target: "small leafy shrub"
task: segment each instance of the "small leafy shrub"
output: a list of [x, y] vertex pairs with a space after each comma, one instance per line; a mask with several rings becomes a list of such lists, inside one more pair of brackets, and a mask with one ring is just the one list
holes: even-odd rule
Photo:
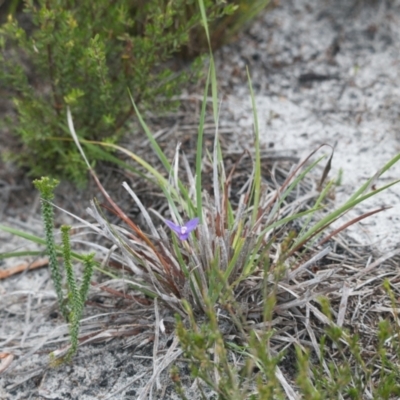
[[[309, 398], [320, 399], [346, 392], [356, 398], [370, 379], [370, 371], [365, 367], [357, 336], [352, 337], [333, 322], [330, 302], [320, 300], [323, 293], [333, 291], [330, 280], [332, 272], [321, 267], [321, 275], [309, 277], [307, 268], [330, 253], [332, 249], [324, 243], [349, 225], [345, 224], [332, 232], [326, 232], [330, 225], [356, 205], [397, 183], [393, 182], [374, 191], [367, 191], [374, 177], [365, 182], [343, 205], [332, 212], [320, 213], [334, 180], [330, 181], [319, 190], [313, 191], [313, 206], [309, 195], [298, 197], [295, 208], [289, 200], [294, 193], [301, 193], [300, 185], [323, 158], [307, 164], [305, 159], [294, 167], [281, 185], [274, 189], [262, 183], [260, 144], [255, 110], [255, 149], [252, 155], [252, 170], [239, 191], [240, 197], [234, 201], [230, 194], [235, 172], [246, 154], [239, 158], [230, 171], [226, 171], [217, 130], [212, 151], [203, 151], [203, 131], [209, 79], [200, 116], [195, 172], [191, 171], [185, 157], [181, 156], [178, 145], [174, 160], [170, 162], [157, 143], [133, 102], [134, 107], [148, 139], [169, 175], [168, 179], [138, 156], [124, 150], [155, 179], [166, 200], [171, 217], [167, 220], [155, 210], [147, 210], [135, 192], [126, 183], [122, 184], [139, 207], [148, 230], [141, 229], [112, 199], [102, 186], [85, 156], [73, 126], [72, 115], [68, 112], [70, 131], [93, 177], [114, 213], [125, 223], [129, 230], [108, 222], [98, 203], [93, 202], [89, 213], [102, 228], [102, 233], [117, 250], [112, 254], [123, 259], [130, 277], [126, 281], [137, 294], [145, 296], [176, 315], [176, 333], [193, 377], [200, 378], [221, 400], [242, 399], [273, 399], [295, 398], [295, 390], [283, 372], [283, 367], [294, 367], [284, 360], [293, 344], [301, 343], [297, 332], [307, 333], [312, 340], [306, 342], [314, 348], [316, 354], [329, 359], [323, 343], [328, 339], [341, 349], [343, 355], [351, 354], [351, 364], [344, 362], [339, 366], [328, 364], [331, 372], [324, 381], [315, 361], [309, 362], [307, 349], [303, 344], [297, 351], [299, 370], [297, 386]], [[302, 327], [308, 318], [304, 306], [310, 307], [326, 328], [326, 335], [321, 335], [315, 322]], [[211, 165], [212, 193], [203, 190], [203, 169], [205, 158]], [[184, 400], [178, 370], [173, 368], [170, 374]], [[186, 167], [188, 187], [180, 178], [180, 159]], [[379, 171], [380, 176], [400, 159], [398, 154]], [[169, 349], [168, 362], [172, 363], [181, 353]], [[145, 386], [149, 391], [161, 370], [161, 366]], [[395, 393], [392, 383], [395, 370], [385, 389], [385, 393]], [[292, 221], [301, 221], [302, 229], [293, 233]], [[164, 223], [158, 228], [150, 213]], [[325, 313], [320, 312], [315, 305], [319, 305]], [[293, 331], [285, 328], [295, 325]]]
[[[177, 94], [190, 77], [195, 77], [200, 70], [200, 62], [195, 63], [191, 71], [177, 70], [162, 65], [188, 41], [189, 31], [200, 22], [201, 17], [196, 2], [155, 0], [148, 1], [120, 0], [110, 2], [106, 0], [73, 2], [64, 0], [50, 1], [25, 1], [25, 11], [32, 26], [21, 25], [11, 14], [0, 30], [0, 85], [9, 89], [13, 98], [19, 121], [11, 121], [10, 128], [19, 137], [22, 147], [20, 152], [8, 156], [22, 167], [28, 167], [32, 176], [50, 175], [71, 180], [80, 183], [84, 182], [87, 174], [75, 147], [66, 137], [65, 122], [67, 104], [73, 112], [80, 138], [90, 140], [102, 140], [115, 143], [123, 132], [122, 128], [127, 120], [134, 112], [127, 95], [127, 87], [132, 91], [134, 99], [145, 109], [160, 110], [175, 106], [170, 97]], [[205, 9], [210, 20], [234, 12], [234, 6], [219, 0], [205, 2]], [[88, 146], [86, 150], [93, 162], [102, 157]]]

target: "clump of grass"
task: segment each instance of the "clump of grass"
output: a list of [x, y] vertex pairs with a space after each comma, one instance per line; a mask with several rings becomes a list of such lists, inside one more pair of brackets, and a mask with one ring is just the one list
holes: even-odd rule
[[[309, 269], [332, 253], [332, 247], [323, 245], [349, 226], [349, 222], [333, 231], [328, 231], [329, 226], [359, 203], [396, 183], [390, 183], [373, 192], [366, 191], [374, 180], [392, 166], [400, 157], [393, 158], [372, 178], [364, 184], [339, 209], [329, 212], [324, 205], [334, 181], [319, 184], [312, 193], [292, 201], [287, 201], [324, 157], [308, 163], [314, 153], [292, 168], [283, 184], [273, 189], [262, 184], [260, 147], [257, 127], [255, 131], [255, 152], [250, 155], [253, 159], [253, 171], [239, 192], [238, 204], [233, 204], [230, 194], [235, 172], [246, 153], [241, 156], [230, 171], [226, 172], [217, 129], [212, 151], [203, 153], [202, 133], [205, 115], [205, 99], [200, 117], [199, 139], [196, 154], [196, 172], [192, 172], [184, 155], [180, 155], [179, 146], [171, 164], [156, 142], [134, 102], [133, 106], [152, 145], [168, 174], [167, 179], [138, 156], [123, 150], [138, 162], [158, 184], [165, 197], [171, 218], [167, 220], [155, 210], [147, 210], [133, 190], [126, 183], [122, 184], [142, 212], [147, 228], [147, 234], [119, 208], [107, 193], [92, 170], [92, 174], [112, 209], [127, 226], [129, 230], [108, 223], [97, 203], [93, 201], [90, 214], [102, 228], [102, 232], [114, 245], [116, 255], [128, 271], [125, 280], [138, 295], [156, 299], [173, 314], [177, 315], [177, 334], [194, 376], [200, 378], [223, 399], [246, 398], [296, 398], [295, 386], [283, 372], [281, 365], [292, 344], [302, 343], [304, 334], [312, 350], [323, 357], [318, 341], [335, 340], [355, 358], [365, 373], [359, 347], [341, 327], [343, 319], [335, 323], [320, 311], [320, 296], [335, 295], [342, 290], [346, 277], [338, 275], [337, 266], [321, 269], [317, 275]], [[317, 374], [303, 368], [309, 362], [305, 346], [298, 346], [297, 356], [301, 367], [297, 388], [310, 396], [332, 395], [345, 387], [348, 393], [361, 393], [360, 383], [368, 375], [349, 380], [348, 372], [354, 370], [354, 363], [340, 367], [329, 374], [325, 384], [320, 382]], [[202, 167], [205, 161], [212, 165], [212, 194], [202, 190]], [[68, 113], [69, 128], [81, 153], [85, 158], [73, 126], [72, 115]], [[142, 395], [148, 392], [161, 370], [157, 369]], [[186, 186], [179, 174], [181, 161], [186, 172]], [[297, 220], [302, 228], [295, 232], [292, 225]], [[321, 323], [329, 329], [323, 334], [317, 326]], [[283, 328], [295, 324], [296, 332]], [[153, 217], [161, 221], [161, 226], [157, 228]], [[337, 377], [343, 385], [332, 385]], [[355, 219], [352, 223], [368, 216], [371, 212]], [[168, 357], [169, 364], [179, 355]], [[315, 323], [310, 321], [310, 312], [316, 319]], [[330, 371], [323, 358], [324, 370]], [[317, 216], [323, 208], [324, 217]], [[214, 79], [212, 69], [208, 79]], [[208, 95], [208, 80], [204, 98]]]

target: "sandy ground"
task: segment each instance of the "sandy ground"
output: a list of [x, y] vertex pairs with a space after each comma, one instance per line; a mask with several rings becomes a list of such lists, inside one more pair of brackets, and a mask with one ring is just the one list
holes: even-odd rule
[[[261, 137], [268, 147], [278, 152], [291, 151], [302, 157], [324, 143], [335, 147], [331, 176], [335, 178], [342, 169], [342, 182], [336, 192], [336, 204], [340, 205], [357, 187], [400, 151], [400, 0], [391, 1], [294, 0], [284, 1], [274, 10], [262, 16], [232, 44], [224, 47], [216, 55], [219, 74], [220, 93], [223, 97], [221, 123], [233, 124], [232, 135], [251, 134], [252, 113], [245, 68], [249, 66], [255, 92]], [[10, 278], [0, 283], [1, 306], [0, 351], [14, 353], [13, 370], [0, 376], [0, 399], [136, 399], [152, 372], [151, 366], [152, 344], [132, 349], [127, 338], [82, 347], [73, 363], [56, 369], [46, 368], [47, 355], [32, 348], [33, 338], [45, 332], [49, 339], [60, 336], [56, 331], [66, 329], [53, 314], [54, 293], [45, 269]], [[374, 251], [380, 253], [395, 249], [400, 241], [400, 184], [356, 209], [348, 218], [387, 204], [393, 207], [359, 224], [349, 232], [352, 237], [364, 245], [372, 244]], [[41, 229], [32, 195], [32, 211], [21, 220], [4, 212], [3, 223], [38, 233]], [[1, 251], [16, 250], [21, 245], [20, 241], [0, 232]], [[376, 182], [376, 188], [400, 177], [400, 164], [395, 166]], [[154, 399], [174, 399], [173, 386], [165, 379], [164, 389], [152, 395]], [[194, 386], [189, 398], [198, 399], [198, 392]], [[182, 364], [185, 385], [191, 385]], [[89, 307], [87, 317], [94, 314]]]
[[[224, 48], [218, 57], [227, 94], [225, 104], [240, 127], [247, 131], [251, 130], [252, 114], [244, 70], [248, 64], [255, 92], [261, 138], [276, 150], [295, 149], [299, 155], [305, 155], [323, 143], [336, 147], [330, 177], [334, 177], [342, 170], [342, 185], [337, 191], [336, 205], [342, 204], [350, 194], [400, 151], [400, 51], [397, 39], [400, 34], [400, 2], [360, 2], [356, 4], [344, 1], [330, 2], [295, 1], [282, 2], [282, 6], [267, 15], [260, 21], [254, 24], [249, 33], [241, 38], [236, 45]], [[400, 185], [397, 185], [358, 208], [352, 215], [386, 204], [394, 207], [359, 224], [350, 231], [352, 236], [362, 243], [373, 244], [377, 250], [384, 251], [395, 247], [400, 241]], [[400, 178], [400, 163], [391, 168], [377, 183], [378, 187]]]

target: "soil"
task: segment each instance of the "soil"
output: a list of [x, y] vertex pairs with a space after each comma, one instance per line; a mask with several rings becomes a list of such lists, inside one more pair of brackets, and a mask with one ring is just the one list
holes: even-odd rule
[[[303, 157], [323, 144], [320, 154], [334, 152], [330, 177], [336, 179], [341, 170], [340, 184], [336, 189], [335, 205], [339, 206], [364, 182], [400, 151], [400, 1], [284, 0], [273, 9], [259, 16], [248, 29], [215, 54], [220, 95], [222, 99], [220, 126], [231, 146], [252, 148], [253, 114], [247, 80], [246, 65], [249, 69], [254, 89], [261, 138], [271, 157]], [[129, 334], [81, 346], [72, 363], [55, 368], [49, 367], [48, 351], [66, 345], [67, 329], [56, 311], [55, 296], [47, 269], [43, 268], [16, 275], [0, 281], [0, 306], [0, 352], [12, 354], [14, 358], [8, 370], [0, 376], [0, 400], [39, 399], [137, 399], [153, 372], [151, 361], [153, 345], [137, 334], [134, 341]], [[337, 226], [372, 209], [387, 205], [393, 207], [355, 225], [349, 231], [349, 245], [368, 246], [373, 259], [398, 249], [400, 240], [400, 185], [395, 185], [349, 213]], [[43, 232], [39, 212], [39, 198], [25, 175], [9, 164], [2, 164], [0, 175], [0, 223], [41, 236]], [[154, 131], [163, 127], [170, 146], [174, 147], [178, 139], [186, 138], [187, 153], [195, 149], [193, 138], [197, 132], [191, 106], [184, 107], [177, 114], [161, 119], [149, 114], [147, 118]], [[58, 188], [55, 205], [83, 217], [90, 200], [97, 192], [93, 182], [86, 191], [79, 191], [65, 182]], [[131, 176], [108, 165], [99, 172], [104, 184], [124, 209], [130, 208], [128, 197], [119, 185], [125, 180], [134, 180]], [[38, 249], [16, 236], [0, 231], [0, 252]], [[188, 398], [200, 398], [199, 390], [190, 376], [186, 365], [180, 356], [177, 363]], [[151, 399], [179, 399], [166, 372]], [[373, 184], [378, 188], [400, 177], [400, 164], [396, 164]], [[202, 87], [196, 87], [181, 97], [197, 111]], [[100, 315], [105, 305], [93, 304], [87, 307], [85, 318], [95, 318], [106, 323]], [[24, 262], [33, 262], [37, 259], [26, 257], [7, 259], [0, 264], [2, 270]], [[127, 320], [133, 311], [132, 306], [120, 303], [118, 317]], [[57, 210], [57, 224], [73, 222], [71, 216]], [[167, 334], [161, 343], [165, 352], [172, 346]], [[148, 151], [149, 146], [144, 142], [140, 148], [143, 155]], [[1, 140], [4, 144], [7, 132], [1, 132]], [[124, 145], [137, 146], [129, 138]], [[152, 322], [150, 317], [143, 315], [143, 321]], [[171, 316], [167, 312], [164, 316], [167, 322]]]

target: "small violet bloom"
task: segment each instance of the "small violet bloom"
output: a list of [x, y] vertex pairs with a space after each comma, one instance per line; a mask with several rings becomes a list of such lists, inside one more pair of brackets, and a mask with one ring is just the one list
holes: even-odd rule
[[187, 240], [190, 233], [192, 231], [196, 228], [199, 222], [199, 218], [195, 218], [191, 220], [190, 220], [182, 226], [176, 224], [169, 220], [165, 220], [165, 222], [169, 227], [172, 230], [177, 234], [180, 240]]

